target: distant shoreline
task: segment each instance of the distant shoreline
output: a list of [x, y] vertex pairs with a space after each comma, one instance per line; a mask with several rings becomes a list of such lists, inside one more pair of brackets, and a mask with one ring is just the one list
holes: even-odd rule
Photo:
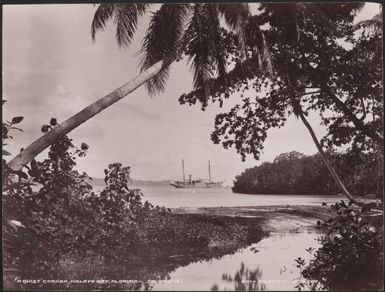
[[[158, 187], [170, 186], [171, 187], [170, 183], [173, 181], [169, 180], [162, 180], [158, 181], [154, 180], [145, 180], [133, 179], [129, 179], [129, 186], [132, 187], [145, 187], [149, 186]], [[100, 178], [92, 178], [89, 182], [92, 186], [97, 187], [105, 186], [105, 184], [104, 179]], [[227, 189], [232, 187], [227, 185], [226, 185], [223, 185], [221, 188]]]
[[[169, 189], [175, 189], [170, 185], [171, 181], [172, 180], [163, 180], [159, 181], [147, 180], [129, 179], [129, 181], [128, 186], [131, 187], [135, 188], [148, 187], [165, 187], [167, 186], [171, 188]], [[293, 196], [320, 196], [324, 197], [333, 196], [341, 196], [341, 198], [345, 198], [344, 197], [341, 193], [335, 194], [279, 194], [267, 194], [247, 193], [243, 193], [233, 192], [233, 194], [250, 195], [250, 196], [259, 195], [269, 195], [276, 196], [274, 195], [280, 196], [284, 195]], [[105, 185], [104, 179], [100, 178], [91, 178], [93, 179], [88, 182], [94, 187], [104, 187]], [[223, 189], [232, 189], [232, 186], [226, 185], [224, 185], [218, 190]], [[201, 189], [207, 189], [205, 188], [197, 188], [198, 190]]]
[[[145, 180], [129, 179], [129, 186], [169, 186], [171, 181], [172, 180], [163, 180], [159, 181]], [[89, 182], [93, 187], [105, 186], [105, 184], [104, 179], [100, 178], [91, 178], [93, 179]]]

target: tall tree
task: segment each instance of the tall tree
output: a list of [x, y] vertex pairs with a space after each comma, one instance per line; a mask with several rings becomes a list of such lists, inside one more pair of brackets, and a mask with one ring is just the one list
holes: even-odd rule
[[[381, 38], [379, 34], [366, 34], [357, 39], [354, 35], [361, 29], [354, 25], [353, 20], [356, 12], [362, 5], [358, 3], [322, 4], [283, 4], [269, 3], [261, 6], [262, 13], [254, 17], [259, 24], [268, 23], [270, 27], [265, 33], [273, 57], [274, 75], [268, 74], [256, 67], [254, 63], [237, 60], [234, 69], [228, 73], [228, 88], [223, 88], [220, 81], [211, 80], [214, 88], [211, 100], [221, 102], [236, 92], [241, 92], [241, 102], [227, 113], [219, 114], [216, 118], [216, 123], [212, 138], [215, 143], [221, 143], [226, 148], [234, 146], [244, 159], [246, 154], [251, 153], [258, 159], [268, 129], [283, 126], [290, 114], [294, 114], [301, 119], [309, 131], [320, 153], [337, 183], [348, 198], [353, 198], [343, 185], [325, 156], [323, 150], [306, 118], [310, 110], [318, 111], [325, 125], [329, 125], [328, 134], [323, 140], [334, 146], [349, 144], [362, 150], [375, 144], [383, 148], [382, 123], [379, 118], [383, 114], [377, 109], [382, 107], [381, 94], [382, 90], [381, 67]], [[180, 97], [180, 102], [194, 104], [197, 100], [193, 91]], [[376, 115], [376, 122], [369, 121], [365, 113], [371, 111]], [[374, 77], [369, 80], [360, 75], [360, 65], [364, 68], [365, 75]], [[368, 43], [372, 44], [369, 53], [363, 49]], [[232, 38], [228, 36], [228, 42], [232, 43]]]
[[[365, 121], [367, 108], [375, 113], [375, 106], [382, 103], [378, 100], [381, 95], [381, 76], [378, 72], [378, 64], [369, 61], [373, 60], [378, 61], [381, 55], [379, 51], [381, 39], [378, 35], [369, 39], [365, 36], [355, 39], [354, 34], [357, 30], [353, 23], [355, 12], [362, 7], [362, 3], [333, 5], [327, 4], [303, 4], [294, 6], [294, 11], [288, 12], [295, 27], [296, 37], [283, 42], [290, 50], [281, 50], [280, 57], [285, 56], [286, 66], [279, 68], [280, 73], [286, 75], [286, 81], [291, 89], [291, 100], [294, 114], [300, 118], [308, 130], [325, 164], [343, 193], [353, 202], [354, 199], [341, 181], [325, 154], [311, 126], [305, 117], [301, 104], [301, 97], [306, 94], [307, 89], [318, 90], [315, 94], [309, 95], [306, 101], [310, 108], [320, 112], [325, 124], [329, 123], [334, 118], [337, 122], [332, 122], [327, 136], [323, 138], [323, 142], [328, 142], [330, 149], [335, 145], [352, 143], [354, 148], [361, 142], [361, 150], [364, 143], [371, 143], [382, 147], [384, 137], [380, 134], [381, 124]], [[287, 12], [273, 8], [279, 17], [273, 17], [273, 20], [284, 19], [283, 15], [287, 16]], [[275, 22], [281, 35], [284, 28], [280, 20]], [[365, 73], [368, 78], [372, 73], [374, 83], [368, 82], [363, 78]], [[325, 109], [332, 110], [335, 114], [325, 115]], [[368, 101], [374, 98], [379, 102], [368, 105]], [[342, 39], [349, 43], [342, 46], [338, 43]], [[311, 30], [311, 26], [323, 25], [316, 30]], [[345, 48], [350, 44], [354, 49]], [[267, 11], [271, 4], [267, 4]], [[362, 49], [365, 42], [365, 50]], [[278, 41], [282, 45], [282, 40]]]

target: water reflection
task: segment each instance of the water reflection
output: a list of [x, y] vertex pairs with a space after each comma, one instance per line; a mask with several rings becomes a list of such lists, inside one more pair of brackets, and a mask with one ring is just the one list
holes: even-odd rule
[[[191, 264], [185, 267], [178, 268], [170, 274], [170, 279], [179, 280], [180, 284], [173, 284], [159, 283], [154, 286], [153, 290], [175, 290], [179, 291], [183, 290], [196, 291], [219, 290], [226, 290], [230, 291], [237, 290], [281, 290], [285, 291], [292, 290], [296, 290], [299, 274], [299, 269], [294, 266], [294, 258], [300, 256], [307, 259], [308, 253], [304, 250], [310, 246], [315, 248], [318, 247], [317, 234], [307, 233], [271, 233], [269, 237], [238, 251], [232, 255], [227, 255], [217, 260], [208, 261]], [[256, 282], [247, 282], [247, 278]]]
[[[220, 261], [223, 256], [230, 256], [238, 251], [239, 248], [233, 247], [206, 249], [193, 252], [184, 250], [180, 252], [174, 248], [170, 248], [170, 250], [153, 250], [150, 254], [146, 254], [108, 263], [104, 261], [82, 262], [74, 260], [69, 260], [61, 262], [60, 278], [65, 279], [71, 279], [72, 281], [65, 284], [66, 290], [76, 289], [77, 290], [122, 290], [137, 291], [161, 290], [165, 287], [175, 290], [183, 289], [185, 282], [173, 277], [175, 270], [201, 264], [207, 264], [213, 261]], [[50, 284], [35, 288], [47, 290], [63, 290], [63, 284]], [[91, 279], [84, 283], [84, 279]]]
[[104, 261], [84, 262], [69, 259], [61, 264], [61, 273], [56, 279], [70, 279], [74, 281], [89, 279], [94, 282], [72, 282], [65, 285], [61, 284], [44, 285], [44, 287], [30, 286], [28, 290], [95, 290], [131, 290], [178, 291], [187, 290], [191, 291], [222, 290], [250, 291], [267, 290], [295, 290], [300, 271], [294, 266], [294, 258], [301, 257], [307, 259], [308, 254], [304, 250], [310, 246], [317, 248], [317, 234], [305, 233], [271, 233], [269, 237], [263, 239], [259, 242], [239, 249], [235, 247], [223, 249], [202, 249], [193, 253], [190, 249], [178, 250], [172, 247], [168, 250], [155, 250], [148, 254], [144, 254], [124, 259], [118, 259], [113, 262], [108, 263]]
[[[253, 270], [246, 269], [244, 262], [242, 262], [240, 267], [235, 273], [233, 277], [229, 274], [222, 274], [222, 281], [230, 283], [234, 283], [234, 291], [263, 291], [266, 287], [264, 283], [260, 283], [260, 278], [262, 277], [262, 273], [259, 267]], [[215, 284], [211, 287], [211, 291], [219, 291], [219, 284]]]

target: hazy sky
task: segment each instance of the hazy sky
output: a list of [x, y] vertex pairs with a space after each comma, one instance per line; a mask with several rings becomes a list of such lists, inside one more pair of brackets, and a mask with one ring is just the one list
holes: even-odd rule
[[[148, 17], [141, 20], [132, 45], [129, 49], [120, 49], [115, 42], [112, 22], [105, 32], [99, 33], [94, 44], [91, 39], [90, 27], [95, 7], [89, 4], [50, 5], [3, 5], [3, 98], [8, 100], [3, 109], [3, 119], [9, 119], [18, 114], [26, 117], [20, 125], [25, 133], [15, 133], [15, 140], [11, 141], [7, 149], [14, 154], [40, 136], [41, 125], [48, 122], [52, 116], [60, 122], [75, 114], [85, 106], [108, 93], [137, 75], [141, 40], [147, 27]], [[284, 128], [269, 130], [261, 160], [256, 162], [250, 155], [244, 163], [234, 149], [224, 150], [221, 145], [214, 145], [209, 138], [213, 128], [215, 115], [222, 110], [214, 105], [202, 112], [198, 106], [179, 105], [178, 97], [192, 88], [192, 77], [188, 67], [183, 61], [172, 65], [172, 72], [165, 92], [151, 99], [144, 88], [140, 88], [70, 133], [77, 146], [84, 142], [90, 145], [88, 156], [78, 161], [78, 169], [96, 177], [103, 177], [103, 170], [110, 162], [119, 162], [132, 167], [132, 177], [139, 179], [167, 179], [171, 177], [181, 177], [181, 159], [185, 160], [186, 173], [198, 177], [207, 177], [207, 160], [211, 160], [213, 176], [215, 180], [226, 180], [227, 185], [246, 168], [271, 160], [280, 153], [295, 150], [307, 154], [314, 154], [316, 149], [304, 125], [294, 118], [290, 118]], [[378, 12], [378, 4], [368, 3], [358, 17], [364, 19], [372, 16]], [[319, 138], [325, 133], [316, 116], [310, 116], [310, 120]]]

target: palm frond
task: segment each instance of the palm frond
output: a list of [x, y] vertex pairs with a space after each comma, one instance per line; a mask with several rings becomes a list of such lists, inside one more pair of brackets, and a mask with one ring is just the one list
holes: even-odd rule
[[234, 4], [218, 4], [218, 9], [219, 13], [223, 16], [226, 22], [230, 29], [236, 31], [239, 39], [239, 44], [242, 51], [247, 57], [246, 46], [246, 34], [245, 27], [246, 29], [246, 24], [251, 16], [248, 4], [246, 3], [238, 3]]
[[217, 12], [214, 5], [206, 4], [206, 8], [208, 11], [210, 24], [209, 25], [209, 34], [211, 41], [211, 48], [217, 71], [220, 80], [226, 82], [225, 78], [226, 74], [226, 60], [224, 55], [225, 53], [225, 49], [222, 43], [222, 38], [221, 33], [222, 29], [220, 25]]
[[139, 17], [144, 14], [149, 4], [100, 4], [95, 12], [91, 27], [91, 31], [92, 39], [95, 40], [96, 32], [99, 31], [104, 30], [109, 19], [113, 19], [116, 26], [116, 38], [119, 46], [129, 46], [131, 42], [132, 38], [137, 26], [137, 22]]
[[269, 45], [264, 35], [265, 34], [262, 34], [263, 42], [263, 46], [261, 55], [262, 57], [262, 68], [264, 68], [267, 72], [269, 74], [273, 74], [274, 68], [273, 63], [273, 59]]
[[116, 25], [116, 38], [119, 46], [124, 46], [128, 47], [131, 43], [132, 38], [135, 31], [137, 27], [137, 22], [140, 16], [144, 14], [147, 8], [147, 4], [126, 4], [122, 5], [120, 4], [115, 5], [114, 21]]
[[[226, 73], [226, 80], [227, 84], [225, 87], [221, 78], [215, 77], [206, 77], [205, 83], [210, 89], [210, 96], [213, 101], [219, 100], [220, 104], [222, 103], [222, 98], [221, 96], [224, 92], [225, 98], [235, 91], [239, 84], [243, 83], [243, 80], [255, 78], [253, 77], [258, 76], [262, 76], [264, 72], [260, 70], [255, 65], [254, 59], [249, 58], [251, 59], [247, 59], [241, 63], [237, 63], [233, 69]], [[201, 85], [200, 87], [195, 88], [190, 92], [179, 97], [179, 102], [182, 104], [196, 104], [197, 101], [201, 103], [203, 108], [207, 107], [208, 98], [201, 95], [204, 94]]]
[[251, 50], [253, 58], [258, 61], [258, 67], [263, 70], [272, 75], [273, 69], [273, 62], [272, 57], [268, 43], [265, 36], [263, 32], [260, 28], [260, 22], [259, 18], [256, 14], [255, 16], [250, 17], [248, 22], [246, 26], [246, 43], [247, 47]]
[[220, 27], [216, 4], [196, 4], [194, 7], [194, 12], [190, 20], [186, 35], [188, 38], [188, 45], [186, 51], [191, 68], [194, 74], [193, 81], [194, 88], [201, 103], [205, 105], [210, 94], [210, 80], [214, 77], [218, 77], [222, 83], [226, 83], [225, 77], [226, 75], [226, 62], [224, 46], [223, 47], [221, 33], [223, 29]]
[[[141, 52], [143, 56], [141, 60], [141, 69], [144, 70], [171, 54], [177, 55], [177, 53], [180, 49], [180, 43], [183, 38], [185, 32], [184, 23], [191, 6], [188, 4], [163, 4], [152, 16], [147, 33], [143, 40], [142, 45]], [[164, 90], [165, 84], [169, 75], [169, 68], [167, 67], [162, 70], [157, 76], [146, 83], [147, 89], [151, 96]]]
[[98, 31], [100, 31], [105, 29], [106, 23], [108, 20], [112, 18], [115, 6], [112, 4], [100, 4], [95, 12], [91, 26], [91, 31], [92, 39], [95, 40], [97, 30]]
[[267, 41], [263, 33], [260, 28], [261, 23], [263, 22], [258, 15], [252, 16], [247, 3], [239, 3], [237, 4], [219, 4], [218, 9], [220, 13], [224, 18], [229, 27], [236, 32], [238, 36], [240, 49], [244, 54], [247, 59], [249, 56], [249, 50], [250, 50], [255, 60], [257, 60], [259, 67], [264, 69], [271, 73], [273, 69], [271, 55]]

